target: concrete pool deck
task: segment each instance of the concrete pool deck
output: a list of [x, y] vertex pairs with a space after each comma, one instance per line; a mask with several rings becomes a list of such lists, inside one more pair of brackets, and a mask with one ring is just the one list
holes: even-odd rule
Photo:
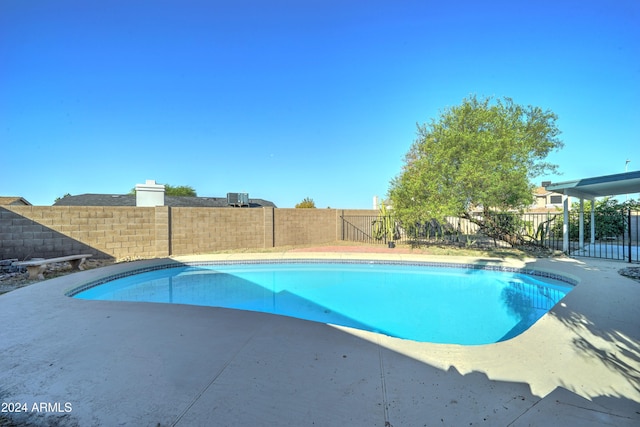
[[134, 425], [139, 426], [234, 426], [239, 425], [334, 426], [511, 425], [633, 426], [640, 424], [640, 283], [616, 274], [628, 263], [564, 258], [522, 260], [397, 254], [333, 253], [287, 253], [231, 254], [174, 258], [179, 261], [272, 258], [387, 259], [496, 264], [553, 271], [580, 279], [579, 285], [525, 333], [509, 341], [481, 346], [467, 346], [419, 343], [363, 331], [278, 316], [218, 308], [160, 304], [79, 300], [64, 296], [65, 292], [89, 281], [144, 266], [168, 262], [162, 259], [119, 264], [44, 281], [0, 296], [0, 400], [4, 410], [14, 409], [17, 402], [28, 410], [21, 414], [0, 412], [0, 423], [72, 426]]

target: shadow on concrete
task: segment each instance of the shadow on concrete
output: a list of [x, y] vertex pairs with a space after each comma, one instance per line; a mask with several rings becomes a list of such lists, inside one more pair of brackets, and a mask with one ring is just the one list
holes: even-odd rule
[[566, 307], [558, 305], [549, 314], [560, 321], [567, 327], [573, 331], [577, 336], [572, 343], [578, 351], [594, 357], [611, 370], [616, 372], [623, 376], [636, 391], [640, 392], [640, 331], [632, 327], [628, 327], [626, 322], [617, 323], [615, 328], [605, 327], [599, 322], [590, 318], [583, 313], [577, 313]]
[[[621, 377], [636, 391], [640, 393], [640, 331], [638, 327], [640, 292], [640, 284], [633, 285], [632, 281], [614, 273], [613, 279], [597, 283], [585, 283], [569, 293], [563, 300], [549, 311], [549, 315], [560, 322], [573, 333], [572, 345], [576, 353], [585, 358], [597, 361], [609, 370]], [[589, 396], [593, 401], [607, 408], [616, 408], [621, 406], [632, 407], [636, 419], [640, 419], [640, 404], [621, 397], [621, 393], [612, 386], [609, 390], [603, 389], [601, 395]], [[579, 262], [585, 270], [597, 270], [597, 267], [590, 267]], [[575, 391], [572, 386], [563, 384], [569, 391]], [[573, 310], [572, 306], [580, 306], [580, 312]], [[608, 394], [618, 394], [618, 396], [605, 396]], [[584, 376], [589, 376], [590, 372], [585, 372]], [[589, 303], [583, 302], [589, 299]]]
[[[0, 322], [11, 334], [0, 340], [0, 401], [72, 402], [74, 411], [64, 414], [30, 412], [0, 415], [0, 425], [122, 425], [177, 426], [206, 425], [341, 425], [359, 426], [484, 425], [525, 426], [529, 425], [634, 426], [639, 421], [638, 404], [622, 397], [594, 396], [591, 402], [559, 387], [544, 399], [532, 394], [529, 384], [488, 378], [484, 372], [473, 371], [463, 375], [453, 365], [444, 370], [376, 343], [324, 324], [259, 313], [217, 308], [178, 305], [61, 300], [51, 310], [43, 310], [35, 289], [23, 289], [0, 296]], [[638, 332], [613, 327], [601, 332], [593, 320], [592, 333], [623, 346], [633, 355], [631, 362], [617, 363], [615, 357], [602, 355], [616, 369], [637, 380]], [[553, 314], [581, 332], [590, 330], [581, 326], [585, 318], [555, 309]], [[41, 283], [41, 289], [66, 286], [60, 278]], [[599, 349], [576, 343], [581, 351], [597, 353]]]
[[50, 258], [64, 256], [72, 254], [92, 254], [94, 258], [105, 259], [114, 259], [113, 256], [62, 233], [0, 206], [0, 236], [3, 243], [0, 247], [0, 259], [10, 259], [15, 258], [22, 260], [33, 258]]

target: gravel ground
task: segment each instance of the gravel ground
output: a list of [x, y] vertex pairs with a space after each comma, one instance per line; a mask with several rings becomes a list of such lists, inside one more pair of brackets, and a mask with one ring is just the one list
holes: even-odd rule
[[618, 273], [626, 277], [628, 277], [635, 280], [640, 282], [640, 267], [628, 267], [618, 271]]

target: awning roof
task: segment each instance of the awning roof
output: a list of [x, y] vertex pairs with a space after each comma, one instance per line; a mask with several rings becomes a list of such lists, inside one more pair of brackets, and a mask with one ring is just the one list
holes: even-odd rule
[[547, 190], [575, 197], [592, 200], [598, 197], [612, 196], [619, 195], [636, 193], [640, 193], [640, 171], [623, 173], [582, 179], [557, 183], [552, 183], [545, 187]]

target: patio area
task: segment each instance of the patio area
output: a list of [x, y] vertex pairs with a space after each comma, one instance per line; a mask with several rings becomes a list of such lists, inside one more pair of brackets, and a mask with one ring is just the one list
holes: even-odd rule
[[469, 258], [402, 253], [377, 253], [353, 252], [342, 248], [341, 252], [298, 251], [177, 257], [178, 262], [219, 259], [386, 259], [495, 264], [555, 271], [581, 280], [578, 286], [530, 329], [512, 340], [489, 345], [467, 346], [412, 342], [364, 331], [260, 313], [196, 306], [78, 300], [66, 297], [65, 292], [91, 280], [121, 272], [168, 261], [164, 259], [124, 263], [47, 280], [0, 296], [0, 321], [3, 326], [3, 338], [0, 342], [0, 403], [26, 403], [26, 413], [0, 413], [0, 423], [71, 426], [131, 425], [142, 426], [245, 425], [350, 426], [503, 425], [635, 426], [640, 423], [640, 283], [618, 275], [617, 270], [627, 265], [621, 262], [571, 258], [527, 259]]
[[[627, 260], [629, 257], [629, 246], [625, 245], [606, 243], [592, 243], [583, 246], [581, 249], [571, 250], [571, 256], [588, 257], [607, 258], [617, 260]], [[631, 245], [631, 258], [635, 263], [640, 259], [637, 245]]]

